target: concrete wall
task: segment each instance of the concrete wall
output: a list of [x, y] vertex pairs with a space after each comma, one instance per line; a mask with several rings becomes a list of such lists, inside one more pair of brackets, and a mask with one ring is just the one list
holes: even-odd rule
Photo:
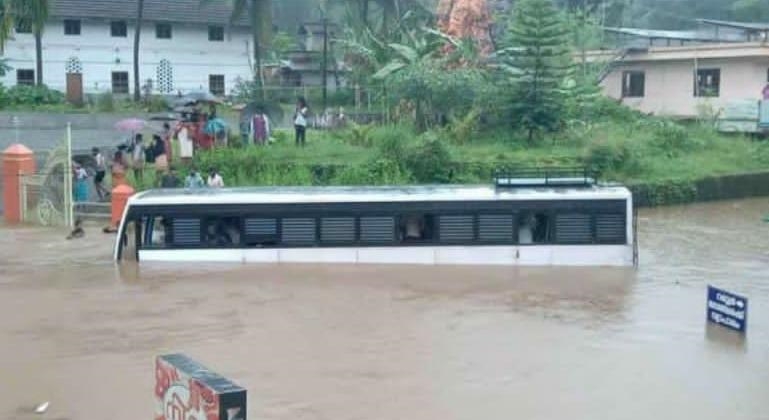
[[[701, 98], [694, 97], [694, 77], [695, 65], [694, 60], [654, 61], [631, 63], [624, 63], [615, 67], [613, 71], [603, 80], [602, 86], [606, 95], [621, 100], [625, 104], [646, 113], [680, 117], [694, 117], [698, 115], [698, 105], [708, 105], [717, 109], [725, 107], [728, 103], [740, 100], [761, 98], [761, 91], [767, 83], [767, 70], [769, 70], [769, 57], [754, 57], [750, 58], [706, 59], [698, 59], [697, 68], [717, 68], [721, 69], [720, 91], [719, 97]], [[645, 96], [641, 98], [622, 98], [622, 72], [632, 70], [645, 71]]]
[[[221, 42], [208, 41], [208, 25], [186, 24], [172, 24], [172, 39], [156, 39], [155, 22], [147, 22], [142, 27], [140, 66], [141, 85], [150, 78], [157, 87], [157, 68], [162, 58], [170, 62], [173, 70], [174, 90], [190, 91], [208, 88], [209, 74], [224, 75], [226, 92], [230, 92], [238, 77], [248, 80], [252, 77], [249, 62], [251, 52], [248, 41], [250, 37], [246, 29], [234, 28], [231, 33], [225, 32], [225, 40]], [[86, 93], [97, 93], [111, 90], [111, 73], [116, 70], [129, 72], [129, 88], [133, 91], [133, 39], [134, 25], [129, 21], [127, 37], [111, 37], [109, 21], [83, 20], [81, 24], [81, 35], [65, 35], [63, 21], [53, 21], [46, 28], [43, 39], [44, 81], [50, 88], [66, 91], [66, 63], [72, 57], [77, 57], [82, 64], [83, 84]], [[14, 69], [0, 79], [6, 86], [16, 85], [16, 69], [35, 69], [35, 49], [33, 34], [16, 34], [14, 39], [7, 44], [5, 55]]]

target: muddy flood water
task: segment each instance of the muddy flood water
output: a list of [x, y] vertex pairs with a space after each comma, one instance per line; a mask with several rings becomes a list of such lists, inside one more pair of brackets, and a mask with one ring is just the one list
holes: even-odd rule
[[[84, 240], [66, 241], [62, 232], [36, 228], [0, 229], [0, 419], [78, 419], [144, 420], [153, 419], [154, 355], [181, 351], [248, 388], [248, 419], [334, 420], [573, 419], [769, 419], [769, 224], [761, 221], [769, 211], [769, 198], [642, 211], [640, 224], [641, 264], [639, 269], [555, 269], [359, 266], [115, 266], [110, 260], [111, 238], [92, 228]], [[746, 340], [705, 324], [705, 295], [708, 282], [750, 298], [749, 328]], [[50, 400], [50, 410], [40, 417], [31, 413], [31, 406]]]

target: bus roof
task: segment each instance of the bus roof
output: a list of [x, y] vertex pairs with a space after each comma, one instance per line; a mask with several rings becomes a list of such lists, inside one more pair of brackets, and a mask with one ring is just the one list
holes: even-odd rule
[[401, 202], [502, 201], [567, 200], [629, 200], [633, 194], [624, 186], [594, 186], [573, 188], [559, 187], [535, 188], [497, 188], [490, 186], [461, 186], [439, 185], [440, 186], [334, 187], [257, 187], [235, 188], [165, 189], [150, 190], [133, 196], [129, 201], [130, 206], [144, 206], [198, 204], [207, 205], [244, 204], [285, 204], [336, 203]]

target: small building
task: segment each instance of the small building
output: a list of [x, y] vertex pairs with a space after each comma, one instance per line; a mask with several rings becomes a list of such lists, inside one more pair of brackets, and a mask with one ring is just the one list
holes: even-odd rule
[[684, 118], [696, 117], [706, 110], [717, 113], [735, 103], [751, 100], [758, 102], [762, 97], [762, 91], [769, 81], [769, 44], [761, 42], [743, 42], [739, 43], [712, 43], [666, 47], [631, 48], [619, 51], [596, 51], [588, 54], [588, 60], [595, 62], [606, 62], [606, 67], [600, 83], [606, 95], [644, 113]]
[[293, 87], [319, 87], [323, 85], [322, 81], [324, 35], [324, 27], [328, 30], [327, 41], [327, 63], [326, 67], [327, 81], [326, 85], [330, 90], [343, 85], [346, 68], [341, 60], [337, 59], [334, 52], [335, 36], [339, 29], [337, 25], [330, 23], [324, 26], [323, 22], [307, 22], [299, 26], [298, 35], [300, 49], [288, 52], [287, 57], [280, 65], [281, 85]]

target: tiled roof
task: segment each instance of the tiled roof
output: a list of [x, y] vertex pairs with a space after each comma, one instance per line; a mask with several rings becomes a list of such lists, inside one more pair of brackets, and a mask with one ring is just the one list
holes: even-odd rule
[[[211, 23], [225, 25], [230, 23], [231, 7], [231, 0], [212, 0], [205, 5], [201, 5], [201, 0], [144, 0], [144, 19], [148, 21], [162, 21], [188, 23]], [[52, 0], [51, 16], [57, 18], [68, 18], [119, 19], [132, 20], [136, 18], [137, 0]], [[238, 26], [247, 24], [245, 16], [237, 21]]]

